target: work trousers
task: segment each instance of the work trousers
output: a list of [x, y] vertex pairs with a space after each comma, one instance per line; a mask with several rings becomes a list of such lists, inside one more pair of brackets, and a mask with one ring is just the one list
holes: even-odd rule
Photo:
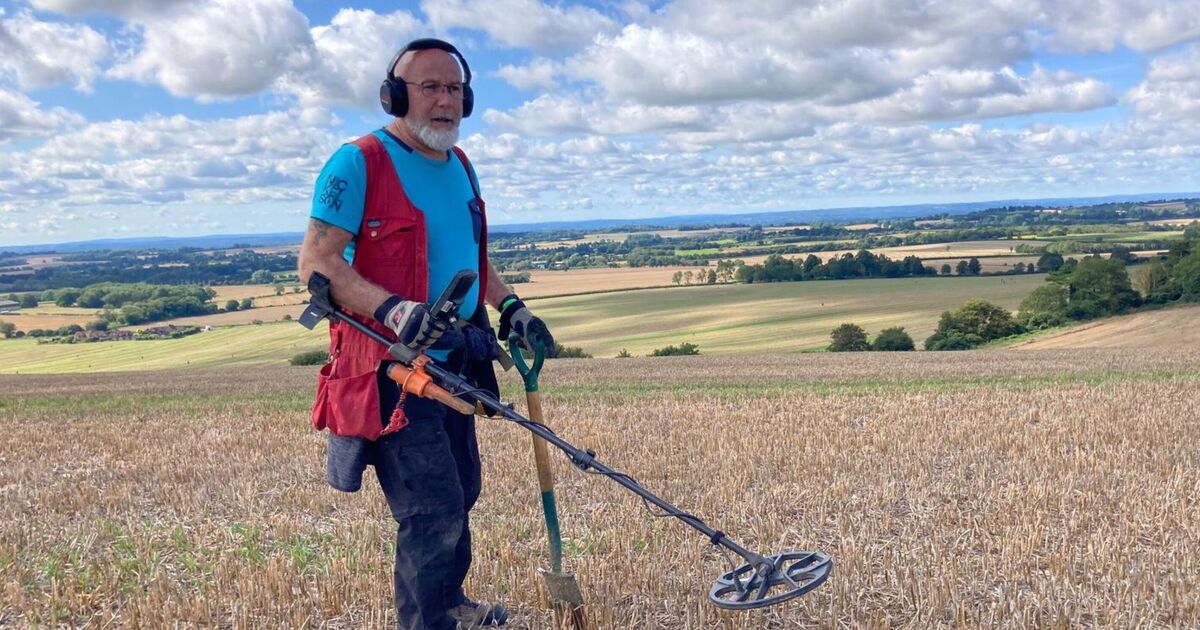
[[[395, 601], [399, 628], [409, 630], [453, 630], [455, 623], [445, 611], [464, 602], [463, 582], [471, 564], [472, 555], [468, 513], [479, 497], [481, 486], [481, 469], [473, 415], [460, 414], [437, 402], [409, 395], [404, 400], [404, 412], [409, 422], [407, 426], [376, 441], [371, 460], [397, 526], [395, 568]], [[399, 397], [398, 389], [381, 368], [379, 382], [382, 414], [385, 425]]]

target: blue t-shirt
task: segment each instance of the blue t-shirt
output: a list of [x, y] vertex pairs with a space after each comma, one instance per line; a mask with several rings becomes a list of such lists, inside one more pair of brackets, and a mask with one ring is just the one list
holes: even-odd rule
[[[470, 269], [479, 274], [478, 244], [475, 240], [471, 206], [476, 202], [472, 182], [477, 180], [472, 168], [469, 177], [458, 157], [449, 152], [447, 161], [434, 161], [419, 153], [385, 130], [380, 129], [372, 133], [382, 141], [396, 170], [405, 193], [416, 208], [423, 213], [426, 225], [430, 302], [438, 297], [459, 270]], [[366, 165], [362, 152], [356, 145], [348, 143], [339, 148], [324, 166], [316, 182], [310, 216], [358, 235], [363, 217], [366, 186]], [[478, 279], [466, 297], [460, 310], [460, 317], [467, 320], [474, 314], [479, 294]], [[353, 264], [356, 241], [352, 238], [344, 252], [345, 260]]]

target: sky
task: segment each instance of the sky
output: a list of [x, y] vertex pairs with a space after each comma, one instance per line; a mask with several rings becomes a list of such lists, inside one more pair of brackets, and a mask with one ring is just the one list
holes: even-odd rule
[[475, 114], [463, 122], [460, 142], [478, 169], [492, 224], [1200, 190], [1200, 0], [706, 0], [579, 2], [528, 0], [440, 0], [342, 3], [313, 0], [0, 0], [0, 244], [19, 245], [106, 238], [303, 231], [317, 172], [339, 145], [390, 122], [376, 96], [390, 57], [410, 39], [436, 35], [460, 47], [474, 71]]

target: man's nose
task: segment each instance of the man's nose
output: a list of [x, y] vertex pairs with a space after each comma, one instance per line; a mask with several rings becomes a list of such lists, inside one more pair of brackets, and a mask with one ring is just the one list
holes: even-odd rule
[[435, 103], [440, 106], [453, 106], [456, 99], [450, 95], [450, 91], [446, 85], [441, 85], [438, 90], [435, 99]]

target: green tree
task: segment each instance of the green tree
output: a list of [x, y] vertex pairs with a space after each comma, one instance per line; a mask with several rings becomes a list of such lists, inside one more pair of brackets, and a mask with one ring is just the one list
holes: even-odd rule
[[256, 284], [271, 284], [274, 280], [274, 276], [272, 272], [266, 269], [260, 269], [253, 272], [250, 277], [250, 282]]
[[1008, 310], [978, 298], [968, 300], [956, 311], [942, 313], [936, 332], [924, 342], [926, 349], [935, 350], [966, 349], [997, 339], [1021, 332], [1022, 328], [1013, 318]]
[[1184, 258], [1172, 269], [1172, 278], [1179, 286], [1183, 299], [1190, 302], [1200, 302], [1200, 247]]
[[1067, 289], [1061, 285], [1053, 284], [1048, 284], [1034, 289], [1021, 303], [1018, 313], [1017, 321], [1028, 328], [1037, 329], [1061, 325], [1066, 321], [1067, 305]]
[[1138, 260], [1137, 256], [1133, 254], [1129, 248], [1119, 245], [1115, 245], [1112, 249], [1110, 256], [1111, 259], [1119, 260], [1126, 265], [1136, 264]]
[[36, 308], [39, 304], [38, 295], [35, 293], [28, 293], [21, 296], [19, 302], [21, 308]]
[[1057, 271], [1063, 266], [1064, 262], [1063, 255], [1056, 253], [1046, 253], [1041, 255], [1036, 264], [1037, 270], [1044, 272], [1053, 272]]
[[940, 271], [941, 275], [946, 276], [950, 276], [952, 272], [952, 268], [949, 263], [944, 263], [941, 267]]
[[239, 310], [247, 310], [253, 308], [253, 302], [251, 298], [245, 298], [240, 301]]
[[274, 289], [275, 295], [282, 295], [284, 292], [284, 288], [282, 284], [276, 284]]
[[972, 257], [968, 263], [968, 271], [970, 275], [980, 275], [982, 269], [980, 261], [976, 258]]
[[1139, 295], [1133, 289], [1124, 264], [1118, 260], [1090, 256], [1081, 260], [1071, 274], [1069, 282], [1070, 290], [1069, 303], [1081, 302], [1094, 304], [1100, 316], [1119, 313], [1139, 304]]
[[871, 349], [865, 330], [859, 326], [851, 323], [845, 323], [835, 328], [831, 333], [831, 343], [827, 350], [833, 352], [848, 352], [867, 351]]
[[675, 271], [672, 276], [672, 280], [673, 284], [677, 285], [681, 285], [683, 275], [682, 271]]
[[66, 307], [73, 306], [80, 294], [79, 289], [68, 288], [66, 289], [62, 289], [56, 292], [55, 305], [62, 307]]
[[0, 321], [0, 333], [7, 339], [13, 337], [16, 331], [15, 324], [10, 322]]
[[1181, 297], [1182, 291], [1177, 282], [1172, 276], [1172, 271], [1162, 260], [1155, 258], [1150, 262], [1136, 287], [1143, 296], [1146, 302], [1160, 304], [1172, 301]]
[[872, 342], [871, 349], [875, 351], [911, 351], [915, 349], [913, 340], [909, 334], [904, 331], [903, 327], [894, 327], [882, 330], [875, 338]]
[[956, 266], [956, 273], [960, 276], [964, 276], [969, 274], [969, 264], [964, 260], [960, 260]]
[[229, 299], [225, 304], [225, 311], [235, 311], [239, 310], [239, 302], [234, 299]]
[[1186, 227], [1183, 234], [1184, 239], [1189, 240], [1200, 240], [1200, 221], [1194, 221]]

